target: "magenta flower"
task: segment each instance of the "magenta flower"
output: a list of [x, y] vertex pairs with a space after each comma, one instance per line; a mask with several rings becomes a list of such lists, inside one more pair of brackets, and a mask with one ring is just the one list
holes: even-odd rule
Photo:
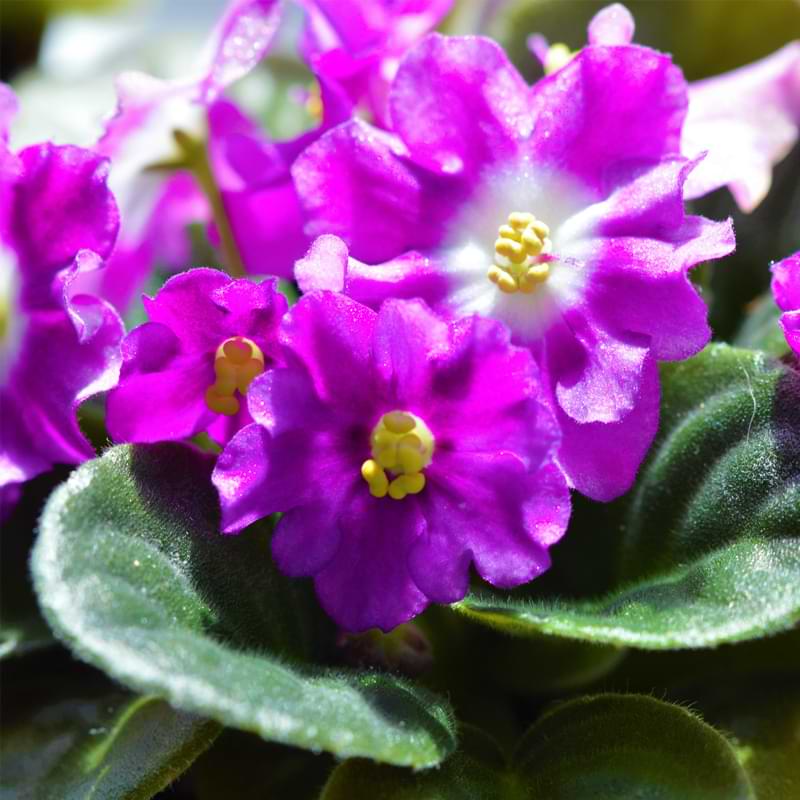
[[16, 494], [15, 486], [51, 468], [56, 463], [79, 463], [95, 455], [92, 447], [81, 431], [75, 414], [80, 403], [115, 384], [119, 370], [119, 345], [123, 332], [121, 321], [112, 306], [82, 291], [81, 285], [87, 275], [99, 269], [114, 245], [118, 222], [116, 203], [106, 184], [108, 161], [82, 148], [44, 144], [29, 147], [14, 155], [7, 148], [7, 127], [15, 108], [14, 96], [0, 84], [0, 420], [0, 490], [4, 503]]
[[286, 317], [281, 336], [284, 365], [255, 380], [248, 398], [255, 423], [238, 432], [220, 455], [213, 478], [221, 497], [224, 531], [233, 532], [268, 514], [283, 512], [271, 545], [279, 569], [292, 576], [313, 576], [321, 604], [340, 626], [352, 632], [378, 627], [386, 631], [420, 613], [429, 602], [448, 603], [462, 599], [467, 589], [470, 562], [482, 577], [497, 586], [510, 587], [529, 581], [549, 567], [547, 548], [562, 536], [569, 516], [569, 493], [552, 457], [559, 431], [544, 402], [536, 366], [528, 351], [511, 346], [504, 326], [475, 316], [446, 324], [420, 302], [390, 301], [378, 313], [341, 295], [321, 291], [302, 298]]
[[320, 77], [321, 120], [317, 127], [289, 141], [272, 141], [234, 104], [224, 99], [218, 100], [209, 110], [209, 142], [213, 169], [240, 256], [248, 273], [270, 274], [291, 280], [295, 261], [305, 253], [310, 242], [303, 229], [305, 221], [290, 169], [298, 155], [328, 129], [350, 117], [353, 108], [341, 92]]
[[251, 380], [274, 363], [278, 324], [287, 307], [286, 300], [277, 290], [275, 279], [258, 284], [245, 279], [235, 280], [214, 269], [194, 269], [170, 278], [154, 298], [143, 297], [143, 302], [150, 321], [131, 331], [122, 344], [123, 361], [119, 385], [109, 394], [107, 402], [107, 427], [114, 441], [147, 442], [186, 438], [205, 431], [222, 444], [251, 419], [241, 398], [247, 393]]
[[789, 345], [796, 354], [800, 357], [800, 251], [771, 266], [772, 268], [772, 290], [776, 303], [784, 312], [781, 317], [781, 325]]
[[229, 85], [248, 73], [267, 52], [279, 23], [280, 9], [277, 0], [230, 0], [193, 74], [181, 80], [161, 80], [139, 72], [123, 72], [117, 80], [118, 106], [96, 146], [97, 151], [111, 158], [110, 184], [120, 203], [122, 224], [118, 246], [97, 290], [124, 309], [143, 285], [157, 262], [176, 269], [185, 266], [190, 247], [185, 227], [191, 222], [209, 222], [210, 207], [192, 175], [181, 171], [164, 181], [151, 168], [155, 165], [174, 162], [182, 156], [173, 134], [178, 129], [199, 139], [205, 136], [207, 110]]
[[387, 101], [388, 89], [404, 53], [438, 24], [453, 4], [452, 0], [318, 0], [300, 0], [308, 15], [303, 47], [304, 55], [315, 74], [344, 92], [353, 106], [368, 112], [377, 124], [388, 126]]
[[448, 38], [433, 34], [409, 53], [399, 69], [389, 100], [395, 133], [379, 131], [358, 120], [343, 124], [323, 136], [295, 163], [294, 176], [310, 218], [309, 233], [331, 232], [342, 237], [359, 263], [349, 259], [342, 244], [325, 237], [297, 267], [301, 289], [332, 288], [375, 306], [386, 296], [421, 296], [441, 312], [457, 316], [476, 312], [508, 323], [515, 342], [530, 346], [542, 367], [564, 437], [558, 459], [575, 487], [594, 499], [609, 500], [628, 489], [657, 428], [659, 396], [656, 359], [684, 359], [701, 349], [710, 338], [705, 305], [686, 277], [692, 265], [728, 254], [734, 246], [731, 224], [684, 215], [682, 187], [696, 164], [678, 155], [686, 104], [686, 83], [667, 56], [637, 46], [591, 47], [530, 89], [494, 42], [476, 37]]

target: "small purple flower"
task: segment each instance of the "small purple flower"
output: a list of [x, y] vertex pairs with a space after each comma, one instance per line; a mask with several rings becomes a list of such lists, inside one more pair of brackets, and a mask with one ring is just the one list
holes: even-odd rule
[[300, 0], [308, 15], [303, 47], [304, 55], [316, 75], [341, 88], [349, 98], [352, 105], [369, 113], [377, 124], [388, 126], [387, 99], [389, 87], [402, 57], [408, 49], [434, 28], [450, 9], [454, 0], [316, 0]]
[[29, 147], [14, 155], [7, 148], [7, 127], [16, 105], [12, 92], [0, 84], [0, 420], [0, 491], [5, 505], [16, 493], [15, 486], [51, 468], [56, 463], [79, 463], [95, 453], [80, 429], [76, 417], [77, 406], [90, 397], [115, 385], [119, 371], [119, 344], [124, 331], [118, 315], [110, 305], [82, 291], [81, 286], [87, 275], [99, 270], [114, 244], [119, 218], [114, 199], [106, 184], [108, 161], [82, 148], [47, 143]]
[[570, 500], [564, 478], [552, 462], [559, 431], [543, 399], [537, 369], [529, 351], [511, 346], [504, 326], [475, 316], [446, 324], [419, 301], [388, 301], [378, 313], [337, 293], [319, 292], [302, 297], [286, 317], [281, 336], [283, 365], [256, 379], [247, 398], [255, 422], [238, 433], [221, 453], [213, 478], [222, 500], [224, 532], [233, 532], [268, 514], [283, 512], [271, 545], [279, 568], [291, 576], [313, 576], [322, 605], [340, 626], [351, 632], [377, 627], [387, 631], [421, 612], [429, 602], [448, 603], [462, 599], [467, 589], [470, 562], [484, 579], [497, 586], [510, 587], [529, 581], [549, 567], [548, 547], [562, 536], [569, 518]]
[[109, 394], [107, 402], [107, 427], [114, 441], [147, 442], [186, 438], [206, 430], [217, 441], [223, 443], [251, 419], [242, 400], [254, 378], [275, 362], [278, 324], [287, 307], [286, 300], [277, 290], [275, 279], [258, 284], [245, 279], [235, 280], [216, 270], [200, 268], [171, 277], [154, 298], [143, 297], [143, 302], [150, 321], [131, 331], [122, 344], [123, 361], [119, 385]]
[[705, 305], [687, 278], [690, 267], [733, 251], [732, 226], [684, 214], [683, 187], [696, 164], [679, 155], [681, 129], [686, 109], [686, 82], [667, 56], [637, 46], [589, 46], [551, 76], [529, 88], [494, 41], [476, 37], [448, 38], [434, 33], [406, 55], [388, 99], [395, 132], [380, 131], [358, 120], [342, 124], [325, 135], [299, 158], [292, 172], [310, 218], [308, 232], [340, 235], [350, 249], [328, 236], [318, 241], [295, 271], [302, 289], [331, 288], [375, 307], [386, 297], [422, 297], [438, 311], [455, 316], [476, 313], [507, 322], [515, 342], [529, 346], [542, 367], [564, 436], [558, 460], [574, 486], [594, 499], [609, 500], [628, 489], [657, 429], [659, 394], [656, 359], [683, 359], [699, 351], [710, 338]]
[[800, 251], [771, 266], [772, 268], [772, 291], [777, 304], [784, 312], [781, 317], [781, 325], [784, 331], [788, 344], [796, 354], [800, 357]]

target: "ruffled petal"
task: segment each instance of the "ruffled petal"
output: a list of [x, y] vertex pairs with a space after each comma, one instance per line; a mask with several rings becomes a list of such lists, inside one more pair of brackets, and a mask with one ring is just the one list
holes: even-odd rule
[[94, 455], [94, 450], [80, 429], [77, 420], [77, 407], [88, 398], [115, 385], [120, 369], [119, 345], [123, 332], [121, 321], [112, 308], [86, 297], [86, 302], [96, 304], [91, 313], [102, 318], [91, 336], [81, 341], [69, 316], [62, 311], [40, 311], [29, 314], [20, 348], [3, 390], [3, 423], [0, 428], [3, 475], [12, 482], [26, 480], [56, 463], [79, 463]]
[[[194, 354], [175, 358], [161, 365], [159, 371], [142, 371], [138, 363], [127, 362], [119, 385], [108, 396], [106, 406], [106, 421], [109, 433], [115, 442], [154, 442], [187, 438], [207, 429], [217, 416], [205, 403], [205, 391], [213, 384], [215, 379], [211, 356]], [[153, 344], [160, 327], [146, 325], [149, 343]], [[165, 332], [163, 337], [165, 347], [173, 347]], [[155, 342], [156, 348], [162, 343]]]
[[431, 389], [432, 371], [429, 363], [450, 346], [448, 325], [438, 317], [421, 301], [409, 301], [387, 300], [379, 311], [374, 332], [373, 351], [376, 369], [382, 383], [383, 393], [394, 401], [401, 410], [424, 413]]
[[785, 311], [794, 311], [800, 309], [800, 251], [777, 263], [773, 264], [771, 268], [772, 276], [772, 291], [778, 306]]
[[600, 10], [591, 20], [588, 27], [588, 40], [590, 45], [627, 45], [632, 42], [635, 30], [635, 23], [632, 15], [624, 5], [615, 3]]
[[434, 308], [446, 300], [451, 285], [443, 264], [434, 257], [413, 250], [380, 264], [369, 265], [350, 257], [347, 245], [338, 236], [324, 235], [316, 238], [305, 256], [295, 264], [295, 277], [302, 291], [327, 290], [342, 292], [357, 301], [377, 310], [387, 298], [409, 299], [420, 298]]
[[24, 172], [15, 186], [10, 234], [17, 253], [23, 277], [22, 304], [29, 308], [58, 308], [61, 304], [58, 288], [54, 290], [53, 281], [59, 271], [71, 265], [80, 249], [94, 250], [101, 258], [107, 257], [113, 248], [119, 224], [118, 210], [113, 196], [107, 186], [109, 165], [107, 160], [90, 151], [71, 146], [58, 146], [48, 143], [27, 148], [19, 154]]
[[315, 292], [301, 298], [284, 320], [281, 336], [284, 357], [291, 365], [302, 364], [308, 372], [318, 397], [323, 401], [339, 408], [351, 408], [354, 414], [371, 414], [373, 402], [372, 395], [375, 384], [375, 377], [372, 362], [372, 339], [377, 317], [372, 310], [341, 295], [328, 292]]
[[348, 502], [339, 519], [341, 538], [337, 552], [324, 569], [315, 575], [315, 585], [321, 604], [339, 626], [350, 632], [358, 632], [377, 627], [386, 632], [419, 614], [429, 601], [412, 579], [405, 561], [400, 555], [407, 552], [424, 532], [425, 521], [416, 502], [396, 502], [386, 498], [378, 499], [371, 497], [364, 487], [359, 488]]
[[614, 335], [600, 326], [595, 319], [588, 319], [584, 312], [575, 309], [566, 313], [561, 322], [551, 327], [546, 337], [545, 354], [545, 371], [552, 384], [557, 403], [561, 412], [577, 423], [612, 423], [620, 420], [630, 413], [636, 404], [643, 372], [649, 359], [648, 343], [645, 337]]
[[446, 174], [469, 173], [474, 175], [489, 163], [515, 158], [520, 141], [530, 134], [533, 122], [527, 85], [498, 44], [489, 39], [480, 37], [448, 37], [432, 33], [409, 51], [401, 64], [391, 90], [389, 103], [392, 126], [408, 147], [416, 162], [434, 171]]
[[311, 237], [325, 233], [336, 234], [346, 241], [355, 257], [370, 262], [381, 262], [415, 246], [421, 232], [422, 187], [418, 176], [402, 158], [405, 149], [398, 137], [372, 127], [357, 119], [331, 129], [298, 157], [292, 168], [292, 175], [309, 222], [305, 231]]
[[700, 217], [686, 217], [674, 230], [666, 234], [667, 240], [635, 236], [611, 238], [598, 242], [593, 274], [586, 291], [586, 305], [592, 309], [592, 316], [606, 329], [619, 335], [634, 334], [648, 336], [651, 353], [655, 358], [669, 360], [688, 358], [701, 350], [709, 341], [711, 333], [707, 320], [708, 308], [687, 276], [688, 270], [699, 263], [727, 255], [735, 249], [735, 242], [731, 221], [713, 222]]
[[800, 42], [793, 42], [766, 58], [728, 73], [691, 84], [689, 88], [689, 109], [682, 135], [681, 151], [690, 158], [708, 150], [708, 155], [688, 180], [685, 194], [690, 200], [727, 184], [740, 208], [747, 212], [752, 211], [765, 197], [771, 185], [772, 167], [789, 153], [800, 133]]
[[654, 359], [647, 359], [641, 376], [638, 395], [633, 409], [618, 421], [609, 423], [598, 422], [578, 423], [560, 409], [556, 409], [563, 436], [558, 456], [559, 463], [573, 487], [593, 500], [607, 502], [625, 493], [632, 485], [638, 470], [656, 434], [659, 416], [659, 388], [657, 367]]
[[530, 156], [534, 164], [567, 173], [588, 189], [605, 197], [608, 171], [618, 162], [631, 160], [660, 160], [663, 156], [679, 154], [681, 129], [687, 108], [686, 83], [679, 68], [673, 65], [669, 57], [646, 48], [634, 46], [595, 46], [583, 49], [569, 64], [535, 85], [532, 91], [536, 120], [530, 144]]
[[429, 470], [429, 484], [419, 498], [427, 528], [409, 554], [409, 567], [416, 584], [435, 602], [453, 602], [462, 598], [467, 590], [469, 564], [473, 560], [480, 575], [494, 585], [508, 589], [529, 581], [547, 569], [550, 563], [546, 548], [563, 535], [570, 512], [569, 495], [564, 477], [552, 466], [542, 473], [530, 473], [521, 459], [509, 453], [478, 454], [447, 453], [441, 455]]

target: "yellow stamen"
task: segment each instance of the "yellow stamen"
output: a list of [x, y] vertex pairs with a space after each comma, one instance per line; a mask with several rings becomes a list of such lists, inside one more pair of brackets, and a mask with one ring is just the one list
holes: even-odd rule
[[528, 294], [533, 292], [546, 281], [550, 273], [548, 261], [543, 259], [552, 249], [549, 227], [528, 212], [512, 212], [505, 223], [498, 228], [498, 238], [495, 242], [495, 263], [489, 267], [487, 278], [503, 292], [509, 294], [520, 292]]
[[215, 382], [206, 392], [205, 402], [212, 411], [232, 417], [239, 411], [240, 401], [235, 395], [237, 391], [242, 395], [246, 394], [253, 379], [264, 371], [264, 355], [256, 343], [246, 337], [233, 337], [224, 341], [217, 349], [214, 362]]
[[426, 480], [422, 470], [431, 463], [434, 449], [434, 439], [429, 427], [418, 417], [406, 411], [392, 411], [383, 415], [373, 430], [370, 438], [372, 458], [362, 463], [361, 474], [369, 486], [370, 493], [375, 497], [381, 498], [387, 495], [396, 500], [419, 493], [424, 489]]
[[543, 67], [546, 75], [550, 75], [565, 66], [577, 55], [577, 51], [572, 51], [565, 43], [555, 43], [549, 47]]

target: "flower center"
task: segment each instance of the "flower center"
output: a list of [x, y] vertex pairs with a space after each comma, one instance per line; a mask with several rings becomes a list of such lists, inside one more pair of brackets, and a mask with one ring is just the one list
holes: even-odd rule
[[364, 462], [361, 468], [362, 476], [369, 486], [370, 492], [374, 497], [382, 498], [388, 494], [393, 499], [400, 500], [410, 494], [418, 494], [423, 490], [426, 480], [422, 470], [431, 463], [435, 442], [431, 431], [420, 418], [408, 412], [396, 410], [383, 415], [370, 436], [372, 458]]
[[548, 226], [527, 212], [514, 212], [509, 215], [507, 223], [500, 226], [495, 244], [495, 260], [487, 274], [488, 279], [502, 291], [510, 294], [518, 292], [530, 294], [546, 281], [550, 273], [550, 266], [552, 243], [549, 237], [550, 232]]
[[557, 71], [567, 65], [579, 52], [573, 51], [564, 43], [555, 43], [548, 48], [543, 67], [545, 75], [549, 75]]
[[205, 397], [206, 404], [212, 411], [232, 417], [239, 411], [240, 405], [239, 399], [235, 395], [237, 390], [241, 395], [245, 395], [253, 379], [265, 370], [263, 353], [256, 343], [246, 337], [233, 337], [224, 341], [216, 350], [214, 366], [216, 377], [215, 383], [208, 388]]

